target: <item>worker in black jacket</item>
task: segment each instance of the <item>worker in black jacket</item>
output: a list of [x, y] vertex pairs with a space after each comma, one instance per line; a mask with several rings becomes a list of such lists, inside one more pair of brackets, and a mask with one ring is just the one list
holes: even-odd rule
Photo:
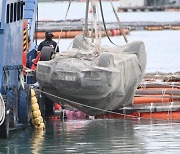
[[41, 52], [43, 48], [43, 47], [48, 46], [52, 47], [53, 48], [55, 52], [59, 52], [59, 48], [57, 44], [53, 39], [52, 41], [52, 37], [55, 36], [51, 33], [53, 32], [49, 32], [49, 31], [45, 33], [46, 39], [39, 44], [37, 52], [37, 57], [31, 61], [33, 62], [33, 63], [31, 67], [32, 70], [36, 70], [37, 64], [41, 57], [42, 52], [41, 54]]
[[53, 33], [49, 31], [45, 33], [45, 35], [46, 39], [39, 44], [38, 48], [38, 52], [40, 52], [44, 46], [52, 46], [50, 47], [54, 48], [55, 53], [56, 52], [59, 52], [59, 48], [57, 44], [53, 39], [52, 41], [52, 37], [55, 35], [51, 34]]

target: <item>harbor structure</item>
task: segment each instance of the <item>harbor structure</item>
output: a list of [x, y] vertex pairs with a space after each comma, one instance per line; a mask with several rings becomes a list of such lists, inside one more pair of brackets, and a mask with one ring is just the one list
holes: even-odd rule
[[118, 8], [118, 12], [128, 12], [145, 11], [180, 11], [180, 0], [173, 1], [167, 0], [127, 0], [129, 1], [124, 0], [120, 0], [120, 7]]
[[145, 6], [168, 6], [166, 5], [173, 6], [179, 6], [180, 4], [180, 0], [119, 0], [121, 8], [122, 7], [130, 7]]
[[144, 6], [145, 4], [145, 0], [119, 0], [121, 8], [122, 7], [134, 7], [137, 6], [135, 7], [140, 6]]

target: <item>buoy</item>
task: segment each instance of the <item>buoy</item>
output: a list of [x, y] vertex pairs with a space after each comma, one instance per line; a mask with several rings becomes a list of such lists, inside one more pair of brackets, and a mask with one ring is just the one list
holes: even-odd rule
[[39, 107], [38, 103], [35, 103], [31, 105], [32, 110], [35, 111], [39, 109]]
[[58, 110], [62, 109], [61, 105], [57, 103], [54, 104], [54, 109], [57, 110]]
[[45, 127], [42, 116], [41, 115], [40, 109], [39, 108], [39, 104], [37, 103], [37, 99], [35, 95], [35, 92], [32, 88], [31, 90], [31, 111], [32, 109], [31, 116], [31, 121], [34, 126], [37, 130], [44, 130], [45, 128]]
[[[150, 96], [142, 97], [134, 97], [134, 104], [139, 104], [154, 103], [161, 103], [170, 102], [171, 100], [171, 98], [164, 98], [163, 95], [148, 95]], [[167, 95], [165, 96], [169, 96], [171, 95]], [[155, 97], [158, 96], [160, 97]]]
[[171, 120], [169, 119], [176, 120], [180, 120], [180, 112], [179, 111], [175, 111], [171, 113], [169, 112], [161, 112], [147, 113], [149, 112], [145, 113], [140, 113], [140, 117], [147, 118], [148, 119], [153, 118], [151, 119], [156, 119]]
[[145, 26], [144, 29], [147, 30], [153, 30], [151, 31], [156, 30], [161, 30], [165, 29], [164, 26]]
[[43, 119], [42, 116], [38, 116], [40, 117], [34, 118], [34, 124], [36, 125], [40, 125], [38, 124], [43, 123]]
[[36, 95], [34, 90], [31, 89], [31, 97], [35, 96]]
[[171, 26], [171, 29], [174, 30], [180, 30], [180, 26], [178, 25], [174, 25], [176, 26]]
[[37, 103], [37, 99], [34, 95], [32, 98], [31, 96], [31, 104], [33, 104]]

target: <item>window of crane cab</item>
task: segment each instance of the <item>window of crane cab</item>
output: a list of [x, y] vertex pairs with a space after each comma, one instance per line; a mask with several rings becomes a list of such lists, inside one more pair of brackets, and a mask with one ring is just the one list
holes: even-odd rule
[[15, 22], [19, 20], [23, 19], [23, 5], [24, 5], [23, 1], [20, 2], [19, 0], [19, 2], [7, 4], [6, 9], [6, 23], [10, 23]]
[[6, 15], [6, 23], [9, 23], [9, 18], [10, 14], [9, 16], [10, 9], [10, 5], [8, 4], [7, 4]]
[[17, 3], [14, 3], [14, 16], [13, 21], [15, 22], [17, 19]]
[[14, 15], [13, 7], [13, 3], [11, 3], [10, 6], [10, 23], [13, 22], [13, 13]]
[[20, 13], [21, 8], [20, 10], [21, 7], [21, 3], [19, 1], [17, 4], [17, 20], [20, 20], [21, 12]]

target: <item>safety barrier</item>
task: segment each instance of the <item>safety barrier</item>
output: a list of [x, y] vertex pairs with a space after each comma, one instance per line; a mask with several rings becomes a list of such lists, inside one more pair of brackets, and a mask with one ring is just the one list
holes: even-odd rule
[[[75, 31], [61, 31], [63, 32], [58, 31], [52, 32], [54, 36], [52, 37], [55, 38], [56, 38], [56, 39], [60, 37], [61, 38], [74, 38], [76, 35], [81, 34], [82, 34], [82, 31], [78, 30], [73, 30]], [[109, 36], [115, 36], [122, 35], [121, 30], [119, 29], [111, 29], [113, 30], [108, 30], [107, 32]], [[36, 32], [35, 38], [36, 37], [38, 39], [44, 39], [45, 37], [45, 32]], [[121, 29], [123, 30], [125, 34], [129, 34], [129, 29], [125, 28], [127, 29]], [[106, 36], [106, 35], [105, 31], [101, 31], [101, 35], [102, 37]], [[91, 32], [89, 30], [88, 34], [90, 37]]]
[[174, 25], [176, 26], [171, 26], [171, 29], [174, 30], [180, 30], [180, 26], [178, 25]]
[[146, 26], [145, 25], [144, 30], [152, 30], [150, 31], [157, 30], [161, 30], [165, 29], [164, 26]]

